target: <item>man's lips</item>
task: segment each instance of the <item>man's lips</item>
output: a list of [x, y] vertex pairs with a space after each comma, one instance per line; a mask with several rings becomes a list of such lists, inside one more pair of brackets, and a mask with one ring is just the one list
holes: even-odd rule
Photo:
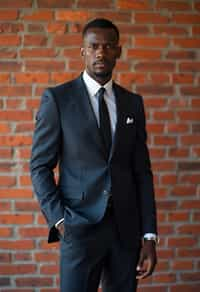
[[99, 62], [95, 62], [94, 65], [95, 66], [99, 67], [103, 67], [107, 66], [107, 63], [105, 62], [97, 61]]

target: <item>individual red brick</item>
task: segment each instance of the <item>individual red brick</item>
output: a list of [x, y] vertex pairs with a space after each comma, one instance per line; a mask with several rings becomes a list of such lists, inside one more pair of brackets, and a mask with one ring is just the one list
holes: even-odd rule
[[0, 205], [0, 209], [1, 213], [3, 210], [4, 212], [9, 211], [11, 210], [11, 206], [10, 202], [7, 202], [6, 200], [6, 202], [2, 200]]
[[27, 262], [32, 260], [32, 255], [29, 253], [25, 252], [21, 253], [23, 252], [19, 253], [18, 253], [14, 255], [15, 262], [16, 261], [27, 261]]
[[188, 86], [184, 86], [180, 88], [180, 91], [182, 95], [198, 96], [199, 96], [200, 92], [200, 87]]
[[157, 23], [161, 24], [165, 24], [169, 22], [169, 20], [168, 16], [165, 16], [158, 13], [136, 13], [134, 18], [136, 23], [145, 23], [149, 24], [152, 23], [159, 24]]
[[193, 261], [191, 260], [173, 260], [172, 265], [172, 269], [175, 270], [192, 270], [193, 268]]
[[196, 136], [192, 135], [187, 135], [182, 137], [181, 138], [181, 143], [184, 145], [192, 145], [190, 144], [195, 145], [199, 145], [200, 143], [200, 135], [194, 135]]
[[164, 1], [158, 0], [160, 1], [157, 1], [156, 7], [158, 10], [161, 9], [166, 9], [170, 11], [172, 11], [187, 10], [191, 9], [191, 3], [190, 3], [187, 1]]
[[31, 145], [32, 143], [32, 137], [30, 136], [21, 136], [17, 135], [19, 136], [10, 136], [0, 137], [0, 145], [3, 146], [18, 146]]
[[41, 24], [33, 23], [32, 25], [32, 23], [28, 25], [28, 31], [32, 33], [32, 32], [36, 33], [34, 32], [40, 32], [38, 33], [45, 32], [45, 29], [43, 24]]
[[150, 155], [152, 159], [155, 158], [164, 158], [165, 156], [165, 150], [164, 149], [160, 149], [156, 148], [154, 149], [150, 148]]
[[32, 4], [32, 0], [20, 0], [16, 1], [10, 0], [1, 0], [0, 3], [0, 8], [31, 8]]
[[198, 26], [193, 26], [192, 29], [192, 34], [195, 35], [199, 35], [200, 33], [200, 27]]
[[137, 92], [139, 92], [141, 94], [146, 96], [151, 95], [151, 96], [158, 95], [162, 96], [163, 95], [173, 95], [174, 91], [173, 87], [172, 86], [160, 85], [162, 86], [156, 85], [158, 86], [150, 85], [139, 85], [135, 88], [137, 88]]
[[175, 163], [174, 161], [170, 161], [166, 160], [167, 161], [159, 162], [152, 162], [152, 165], [155, 172], [158, 171], [170, 171], [175, 169]]
[[[0, 248], [4, 250], [17, 250], [18, 252], [21, 250], [31, 250], [35, 248], [35, 245], [33, 240], [27, 239], [25, 240], [1, 240], [0, 243]], [[10, 272], [11, 274], [12, 267], [11, 270], [8, 268], [8, 271], [4, 270], [5, 275], [6, 274]], [[3, 270], [3, 267], [0, 267], [0, 275]], [[27, 265], [27, 273], [31, 272], [30, 270], [29, 272], [29, 268]], [[15, 269], [15, 267], [12, 263], [13, 269], [13, 273]], [[35, 268], [33, 272], [32, 267], [31, 269], [33, 273], [35, 270]], [[33, 266], [35, 267], [35, 265], [30, 265]], [[19, 269], [18, 273], [19, 275], [19, 271], [20, 271]], [[19, 268], [19, 265], [15, 265], [18, 266]]]
[[171, 26], [172, 25], [168, 26], [164, 26], [160, 25], [159, 26], [155, 25], [153, 29], [154, 33], [156, 34], [160, 34], [164, 36], [175, 35], [186, 35], [188, 34], [188, 30], [187, 27], [183, 27]]
[[139, 36], [134, 39], [134, 45], [137, 47], [149, 47], [160, 48], [164, 48], [168, 46], [169, 40], [168, 38], [163, 38], [156, 36], [158, 37], [139, 37]]
[[161, 56], [161, 51], [157, 50], [141, 49], [129, 49], [127, 53], [128, 58], [132, 58], [133, 57], [135, 59], [159, 59]]
[[118, 0], [117, 3], [117, 8], [122, 9], [131, 10], [129, 9], [138, 10], [146, 10], [150, 8], [151, 8], [151, 4], [147, 0], [139, 1], [131, 0], [133, 1], [123, 0]]
[[63, 83], [71, 80], [75, 78], [75, 76], [76, 78], [78, 74], [76, 73], [70, 73], [66, 72], [62, 73], [63, 72], [57, 73], [53, 72], [51, 75], [51, 78], [52, 82], [59, 83]]
[[0, 64], [1, 72], [13, 72], [20, 71], [22, 64], [18, 63], [19, 62], [9, 61], [0, 61]]
[[160, 286], [153, 286], [151, 283], [151, 286], [145, 287], [145, 286], [138, 289], [138, 292], [167, 292], [166, 287], [164, 286], [158, 285]]
[[25, 22], [26, 20], [29, 21], [51, 21], [53, 18], [53, 12], [49, 10], [42, 10], [44, 11], [37, 10], [33, 10], [32, 14], [25, 14], [23, 18]]
[[192, 127], [192, 133], [195, 134], [199, 134], [200, 132], [200, 124], [193, 124]]
[[162, 175], [161, 178], [161, 184], [164, 185], [169, 185], [176, 184], [177, 182], [177, 175], [173, 175], [173, 174], [168, 175], [166, 174], [167, 175]]
[[175, 47], [186, 48], [199, 48], [200, 46], [200, 40], [196, 38], [177, 38], [173, 40], [173, 44], [174, 42]]
[[54, 252], [50, 251], [52, 252], [38, 252], [34, 254], [34, 257], [37, 262], [56, 262], [58, 259], [58, 252]]
[[189, 171], [198, 171], [200, 168], [200, 163], [195, 161], [194, 162], [190, 162], [184, 161], [183, 162], [179, 162], [178, 165], [179, 170], [186, 171], [186, 170]]
[[198, 224], [186, 224], [188, 225], [183, 225], [178, 227], [177, 229], [178, 233], [190, 235], [196, 235], [194, 234], [198, 235], [200, 231], [200, 225]]
[[16, 73], [15, 76], [16, 83], [26, 83], [30, 84], [35, 83], [48, 83], [49, 79], [49, 73]]
[[47, 42], [47, 37], [43, 35], [24, 35], [24, 46], [46, 46]]
[[169, 155], [168, 153], [169, 157], [179, 158], [182, 157], [188, 157], [189, 155], [189, 150], [187, 149], [182, 149], [172, 148], [170, 149], [169, 150]]
[[135, 68], [136, 70], [148, 72], [173, 72], [175, 68], [175, 67], [174, 63], [170, 62], [141, 62], [137, 64], [136, 63]]
[[31, 111], [23, 110], [18, 111], [10, 110], [8, 111], [0, 111], [0, 114], [1, 120], [16, 121], [21, 120], [25, 121], [32, 120], [32, 113]]
[[40, 99], [26, 99], [26, 104], [27, 108], [32, 109], [38, 109], [40, 104]]
[[199, 183], [200, 179], [200, 174], [190, 174], [192, 175], [188, 174], [184, 174], [186, 175], [182, 175], [180, 178], [180, 182], [186, 183], [197, 184]]
[[159, 133], [163, 133], [164, 129], [164, 125], [162, 124], [152, 123], [148, 123], [147, 127], [148, 133], [154, 133], [158, 134]]
[[38, 7], [41, 8], [68, 8], [68, 7], [70, 8], [73, 4], [73, 0], [58, 0], [60, 1], [54, 0], [40, 0], [36, 1], [38, 2]]
[[199, 286], [198, 284], [194, 285], [196, 284], [175, 284], [177, 285], [172, 285], [170, 291], [171, 292], [199, 292]]
[[24, 224], [25, 221], [27, 225], [28, 224], [29, 224], [33, 222], [33, 216], [30, 214], [5, 214], [5, 213], [0, 215], [0, 220], [1, 224]]
[[40, 268], [40, 274], [48, 275], [57, 274], [58, 274], [59, 270], [59, 269], [58, 265], [53, 264], [49, 264], [47, 265], [41, 265]]
[[194, 78], [193, 74], [185, 73], [180, 73], [178, 74], [173, 74], [172, 79], [173, 77], [173, 83], [182, 84], [192, 84], [194, 82]]
[[12, 264], [8, 265], [4, 264], [3, 266], [0, 266], [0, 272], [2, 275], [6, 275], [21, 274], [30, 274], [36, 272], [36, 265], [34, 264], [24, 264], [16, 265]]
[[[23, 31], [24, 31], [24, 27], [23, 23], [17, 23], [3, 22], [5, 23], [0, 23], [0, 32], [3, 33], [17, 33]], [[0, 3], [1, 5], [1, 1]]]
[[175, 274], [171, 272], [172, 273], [170, 273], [155, 275], [151, 276], [153, 277], [153, 282], [162, 283], [175, 283], [176, 281], [176, 276]]
[[173, 187], [172, 191], [171, 191], [173, 196], [195, 196], [196, 192], [196, 187], [190, 186], [180, 186], [176, 185], [178, 186]]
[[26, 70], [29, 71], [39, 71], [43, 72], [50, 71], [63, 71], [65, 66], [65, 65], [63, 61], [53, 61], [55, 60], [49, 61], [38, 61], [34, 60], [36, 61], [26, 61]]
[[18, 109], [20, 110], [22, 106], [23, 102], [23, 101], [22, 97], [20, 100], [16, 98], [12, 99], [7, 99], [6, 102], [6, 107], [7, 111], [9, 109]]
[[80, 46], [81, 42], [82, 42], [82, 38], [81, 35], [77, 34], [70, 34], [63, 36], [64, 35], [60, 36], [60, 35], [55, 36], [54, 40], [53, 41], [53, 46], [59, 47], [60, 46]]
[[198, 272], [194, 272], [194, 271], [191, 273], [186, 273], [186, 272], [180, 275], [181, 276], [181, 280], [185, 282], [190, 281], [195, 281], [199, 282], [200, 277], [200, 273]]
[[48, 23], [46, 29], [48, 33], [54, 33], [64, 35], [62, 34], [66, 33], [68, 28], [66, 23], [60, 22], [50, 22], [52, 23]]
[[0, 186], [3, 187], [7, 187], [14, 186], [16, 183], [16, 178], [13, 176], [7, 176], [4, 175], [0, 176]]
[[169, 212], [168, 217], [168, 221], [173, 222], [186, 221], [186, 223], [189, 219], [190, 214], [189, 213], [188, 211], [175, 211], [173, 212]]
[[180, 13], [182, 14], [176, 14], [172, 16], [172, 21], [178, 24], [195, 24], [200, 23], [199, 15], [197, 14], [186, 14]]
[[32, 122], [28, 122], [30, 123], [22, 122], [24, 123], [17, 124], [15, 130], [16, 133], [21, 132], [19, 133], [26, 132], [31, 132], [31, 135], [34, 130], [34, 123]]
[[167, 58], [176, 60], [178, 59], [182, 60], [180, 59], [195, 59], [196, 55], [197, 54], [193, 51], [189, 51], [177, 50], [170, 50], [169, 52], [168, 50], [167, 56], [166, 54]]
[[32, 191], [27, 189], [0, 189], [0, 198], [3, 199], [14, 199], [25, 198], [29, 199], [27, 198], [32, 198]]
[[[0, 235], [1, 239], [3, 237], [10, 237], [12, 234], [12, 228], [4, 227], [0, 227]], [[2, 259], [0, 254], [0, 259], [2, 263]]]
[[187, 110], [189, 111], [179, 111], [177, 114], [177, 115], [179, 118], [180, 119], [186, 121], [186, 120], [193, 121], [197, 121], [199, 119], [200, 113], [199, 111], [191, 111]]
[[112, 8], [113, 6], [112, 2], [109, 0], [94, 1], [92, 0], [78, 0], [77, 7], [84, 8], [93, 9], [91, 8], [100, 9], [105, 9], [106, 6], [106, 9]]
[[163, 121], [170, 120], [174, 120], [174, 113], [171, 111], [167, 111], [159, 112], [161, 111], [156, 111], [153, 116], [155, 120], [165, 120]]
[[11, 129], [8, 123], [6, 123], [2, 122], [1, 124], [0, 122], [0, 133], [2, 134], [9, 133]]
[[14, 10], [6, 10], [2, 9], [4, 10], [0, 10], [0, 20], [3, 21], [12, 20], [16, 20], [18, 17], [18, 11]]
[[185, 247], [189, 246], [192, 247], [196, 245], [196, 239], [191, 237], [184, 237], [178, 238], [178, 237], [176, 238], [169, 238], [168, 241], [168, 246], [171, 247]]
[[167, 128], [167, 132], [172, 133], [187, 133], [189, 130], [189, 126], [188, 124], [178, 123], [168, 123]]
[[33, 48], [31, 49], [22, 49], [20, 52], [20, 56], [24, 58], [39, 58], [37, 57], [44, 58], [55, 57], [56, 55], [56, 53], [54, 49], [50, 48]]
[[158, 209], [161, 210], [176, 210], [177, 206], [177, 205], [176, 201], [159, 201], [158, 203], [157, 201]]
[[46, 237], [48, 236], [48, 232], [47, 228], [39, 227], [31, 227], [33, 228], [28, 227], [26, 228], [20, 228], [19, 231], [20, 238], [33, 238], [42, 237]]
[[6, 47], [7, 46], [16, 46], [20, 45], [21, 41], [21, 37], [16, 35], [0, 35], [0, 46]]
[[10, 74], [8, 73], [0, 73], [0, 82], [1, 84], [5, 84], [10, 83]]
[[156, 73], [151, 73], [149, 79], [150, 77], [151, 83], [156, 84], [165, 84], [163, 83], [169, 84], [169, 74], [161, 73], [160, 74]]
[[56, 20], [61, 21], [80, 21], [80, 18], [83, 21], [87, 21], [92, 15], [89, 11], [81, 10], [77, 11], [67, 10], [57, 10], [55, 16]]
[[0, 262], [3, 263], [7, 263], [11, 262], [11, 253], [7, 253], [3, 252], [5, 253], [0, 253]]
[[22, 277], [24, 278], [17, 278], [16, 281], [17, 287], [41, 287], [39, 288], [46, 286], [44, 287], [52, 286], [53, 284], [53, 279], [49, 277], [32, 277], [26, 278]]
[[0, 96], [30, 96], [31, 94], [31, 87], [27, 86], [1, 86], [0, 89]]
[[29, 211], [40, 211], [40, 210], [38, 202], [34, 201], [15, 201], [15, 210], [18, 211], [26, 212]]
[[180, 73], [181, 72], [198, 72], [199, 70], [200, 62], [196, 61], [192, 61], [194, 62], [182, 62], [179, 66]]

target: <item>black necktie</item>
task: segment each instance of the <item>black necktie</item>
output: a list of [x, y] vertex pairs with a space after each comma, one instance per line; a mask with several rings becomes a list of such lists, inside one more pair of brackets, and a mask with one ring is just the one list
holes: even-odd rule
[[103, 87], [102, 87], [98, 90], [97, 95], [99, 102], [99, 112], [100, 130], [101, 134], [103, 138], [106, 149], [107, 157], [109, 157], [112, 141], [111, 131], [111, 127], [108, 109], [106, 103], [104, 99], [105, 88]]

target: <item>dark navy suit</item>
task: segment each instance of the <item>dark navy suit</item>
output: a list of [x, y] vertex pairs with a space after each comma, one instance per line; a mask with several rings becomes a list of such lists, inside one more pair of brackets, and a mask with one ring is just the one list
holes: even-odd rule
[[[112, 241], [114, 237], [119, 235], [119, 242], [127, 252], [138, 251], [142, 235], [149, 232], [156, 233], [156, 217], [152, 174], [146, 140], [145, 119], [143, 103], [141, 96], [131, 93], [114, 82], [113, 87], [116, 100], [117, 116], [117, 124], [109, 160], [107, 160], [103, 142], [84, 82], [81, 77], [56, 87], [47, 89], [43, 94], [40, 108], [37, 115], [36, 129], [34, 134], [31, 163], [31, 173], [33, 185], [43, 213], [47, 220], [49, 227], [49, 242], [58, 241], [60, 236], [54, 224], [64, 216], [65, 234], [61, 241], [61, 256], [67, 252], [69, 256], [68, 260], [61, 264], [63, 270], [70, 261], [71, 266], [77, 260], [75, 256], [79, 253], [80, 245], [84, 246], [96, 255], [100, 255], [107, 241]], [[106, 210], [108, 202], [109, 194], [112, 194], [114, 214], [111, 219], [107, 218]], [[55, 183], [53, 170], [59, 162], [59, 179], [58, 184]], [[79, 292], [77, 286], [71, 286], [70, 292]], [[73, 246], [77, 246], [76, 254], [70, 253]], [[88, 288], [82, 288], [83, 292], [93, 291]], [[115, 236], [110, 229], [117, 229]], [[112, 228], [106, 221], [112, 220]], [[63, 283], [62, 291], [67, 291]], [[118, 263], [113, 262], [113, 267]], [[111, 289], [106, 291], [117, 291]], [[79, 272], [83, 274], [83, 270]]]

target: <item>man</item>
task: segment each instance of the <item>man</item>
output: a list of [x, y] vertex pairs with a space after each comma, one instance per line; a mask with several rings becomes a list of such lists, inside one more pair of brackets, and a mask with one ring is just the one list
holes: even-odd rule
[[[112, 72], [121, 53], [118, 28], [111, 22], [105, 19], [95, 19], [87, 24], [83, 31], [83, 45], [81, 52], [85, 65], [85, 71], [76, 79], [45, 91], [42, 97], [41, 105], [38, 113], [34, 136], [31, 163], [31, 173], [34, 188], [50, 229], [49, 236], [49, 243], [60, 239], [61, 245], [61, 276], [61, 292], [96, 292], [100, 281], [104, 292], [136, 292], [137, 280], [150, 276], [156, 264], [156, 217], [152, 175], [146, 141], [145, 119], [142, 99], [139, 95], [133, 94], [112, 81]], [[53, 169], [59, 163], [59, 182], [55, 184]]]

